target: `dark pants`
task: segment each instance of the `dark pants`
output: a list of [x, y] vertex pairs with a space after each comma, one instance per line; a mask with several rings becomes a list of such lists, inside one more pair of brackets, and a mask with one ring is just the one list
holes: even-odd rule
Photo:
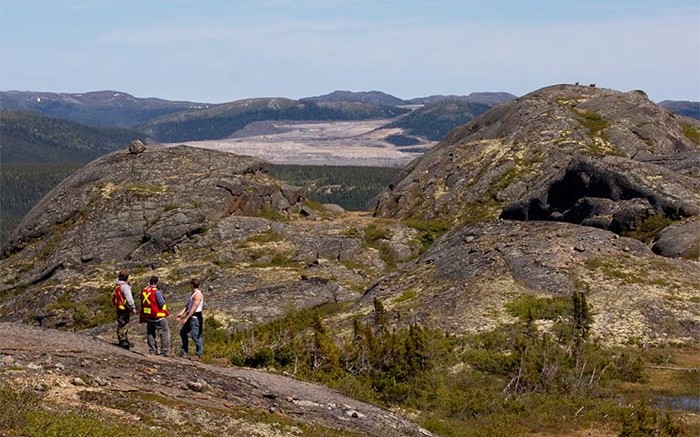
[[170, 332], [166, 317], [156, 321], [146, 320], [147, 326], [147, 341], [149, 348], [149, 352], [156, 355], [158, 352], [156, 337], [157, 333], [160, 338], [160, 350], [161, 355], [168, 355], [170, 347]]
[[202, 335], [203, 319], [201, 311], [192, 315], [183, 325], [180, 331], [180, 335], [182, 343], [181, 355], [188, 355], [188, 335], [189, 333], [195, 344], [195, 352], [198, 357], [202, 357], [203, 347]]
[[131, 310], [127, 309], [122, 310], [117, 308], [117, 334], [119, 346], [127, 348], [131, 347], [128, 337], [128, 326], [130, 319], [131, 314]]

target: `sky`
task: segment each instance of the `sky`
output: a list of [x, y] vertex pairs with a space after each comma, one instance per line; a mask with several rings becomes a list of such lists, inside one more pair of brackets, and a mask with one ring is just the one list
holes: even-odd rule
[[436, 94], [468, 94], [472, 92], [501, 91], [522, 95], [547, 85], [577, 82], [625, 91], [643, 89], [652, 100], [700, 100], [700, 0], [434, 0], [0, 0], [0, 90], [24, 90], [52, 92], [122, 91], [139, 97], [218, 103], [253, 97], [309, 97], [337, 90], [364, 91], [379, 90], [405, 99]]

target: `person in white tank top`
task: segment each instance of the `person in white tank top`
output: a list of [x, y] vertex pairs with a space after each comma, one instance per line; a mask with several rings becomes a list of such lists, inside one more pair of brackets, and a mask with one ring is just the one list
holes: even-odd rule
[[180, 352], [181, 357], [189, 357], [189, 345], [188, 334], [190, 335], [195, 344], [195, 355], [192, 359], [197, 361], [201, 360], [203, 349], [202, 333], [203, 323], [202, 309], [204, 301], [203, 294], [199, 288], [201, 283], [198, 278], [194, 278], [189, 282], [192, 292], [186, 306], [180, 311], [176, 317], [178, 321], [182, 324], [180, 334], [182, 345]]

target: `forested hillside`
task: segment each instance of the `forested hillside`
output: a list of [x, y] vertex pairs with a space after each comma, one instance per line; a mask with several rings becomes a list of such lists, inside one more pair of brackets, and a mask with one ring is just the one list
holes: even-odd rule
[[392, 183], [398, 177], [401, 168], [340, 166], [307, 166], [285, 165], [272, 165], [270, 172], [272, 176], [288, 182], [293, 185], [305, 187], [309, 199], [317, 202], [338, 204], [347, 210], [359, 211], [368, 209], [370, 201]]
[[81, 167], [81, 164], [39, 163], [32, 164], [20, 163], [2, 163], [2, 170], [0, 176], [1, 195], [0, 200], [0, 245], [2, 244], [28, 211], [47, 193], [60, 182]]
[[3, 108], [0, 112], [0, 137], [3, 141], [0, 145], [2, 163], [84, 163], [129, 144], [133, 140], [138, 139], [145, 140], [146, 136], [140, 133], [120, 128], [107, 128], [86, 126], [72, 121], [47, 117], [34, 112], [5, 110]]
[[0, 177], [0, 242], [4, 242], [14, 228], [33, 205], [63, 179], [88, 162], [98, 157], [124, 147], [135, 139], [145, 139], [144, 135], [137, 132], [116, 128], [90, 127], [66, 120], [47, 117], [34, 112], [7, 110], [3, 108], [0, 112], [0, 164], [2, 169]]
[[403, 118], [388, 125], [388, 127], [399, 127], [407, 130], [411, 134], [425, 137], [432, 141], [439, 141], [443, 139], [449, 131], [456, 127], [466, 123], [490, 109], [493, 105], [472, 102], [460, 100], [441, 100], [420, 108]]

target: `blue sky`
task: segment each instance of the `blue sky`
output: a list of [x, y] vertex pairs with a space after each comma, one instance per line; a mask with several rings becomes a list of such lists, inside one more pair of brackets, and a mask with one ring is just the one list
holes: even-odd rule
[[591, 83], [624, 91], [643, 88], [653, 100], [700, 100], [700, 0], [560, 0], [556, 1], [480, 0], [373, 0], [0, 0], [0, 90], [79, 92], [112, 89], [138, 96], [217, 103], [249, 97], [277, 96], [295, 98], [323, 94], [339, 89], [357, 91], [379, 90], [404, 98], [438, 94], [466, 94], [476, 91], [505, 91], [520, 95], [554, 83]]

